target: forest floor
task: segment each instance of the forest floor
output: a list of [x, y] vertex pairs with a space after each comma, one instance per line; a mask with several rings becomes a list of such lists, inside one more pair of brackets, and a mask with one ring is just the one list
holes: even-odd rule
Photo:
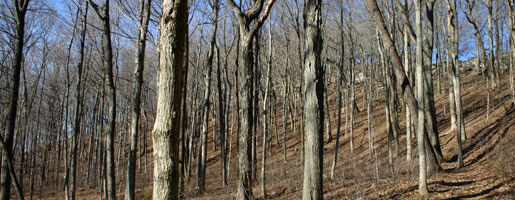
[[[506, 72], [497, 90], [491, 91], [489, 115], [487, 121], [487, 95], [486, 84], [481, 75], [467, 74], [462, 77], [462, 97], [466, 127], [467, 140], [463, 143], [464, 167], [458, 169], [455, 131], [450, 130], [447, 89], [441, 88], [444, 95], [436, 94], [435, 99], [442, 151], [447, 162], [442, 165], [444, 171], [430, 176], [428, 180], [428, 188], [432, 199], [460, 199], [464, 198], [515, 199], [515, 107], [511, 106], [511, 95], [508, 76]], [[345, 129], [345, 114], [342, 113], [342, 129], [337, 163], [334, 178], [331, 178], [331, 169], [334, 156], [336, 129], [335, 100], [330, 101], [331, 134], [333, 139], [324, 145], [324, 199], [417, 199], [418, 177], [416, 139], [412, 139], [412, 161], [406, 161], [406, 147], [405, 114], [404, 109], [399, 110], [400, 129], [398, 155], [394, 158], [393, 173], [389, 166], [383, 92], [379, 91], [375, 97], [373, 109], [373, 133], [375, 154], [371, 154], [368, 147], [368, 133], [367, 116], [361, 93], [357, 91], [357, 102], [360, 112], [356, 113], [354, 129], [354, 150], [351, 154], [349, 143], [349, 134]], [[298, 132], [299, 122], [294, 132], [290, 123], [286, 133], [287, 156], [284, 164], [282, 146], [282, 104], [276, 106], [278, 120], [271, 126], [278, 126], [277, 131], [272, 132], [272, 151], [267, 155], [266, 180], [267, 199], [302, 199], [302, 164], [301, 160], [302, 144]], [[181, 195], [188, 199], [235, 199], [237, 179], [236, 134], [233, 135], [228, 181], [229, 187], [222, 187], [220, 153], [220, 149], [213, 150], [212, 128], [211, 126], [208, 144], [206, 191], [201, 195], [196, 194], [196, 159], [192, 160], [191, 176], [185, 183], [185, 192]], [[149, 159], [148, 174], [138, 173], [136, 181], [136, 199], [150, 199], [152, 195], [152, 140], [149, 133]], [[260, 188], [261, 160], [261, 139], [257, 138], [259, 142], [257, 175], [253, 190], [254, 198], [263, 199]], [[78, 189], [77, 194], [78, 199], [99, 199], [99, 189], [83, 186]], [[35, 196], [44, 199], [64, 199], [62, 190], [46, 189], [44, 185], [40, 194], [36, 191]], [[121, 187], [119, 198], [123, 196], [125, 173], [115, 177]], [[328, 98], [335, 99], [337, 93], [330, 89]]]

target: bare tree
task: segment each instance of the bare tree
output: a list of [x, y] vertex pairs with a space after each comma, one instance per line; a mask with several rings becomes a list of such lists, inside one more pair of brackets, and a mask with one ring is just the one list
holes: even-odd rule
[[106, 165], [107, 193], [110, 200], [116, 200], [116, 188], [114, 152], [114, 139], [117, 113], [116, 112], [116, 91], [114, 83], [113, 64], [113, 53], [111, 37], [111, 33], [109, 7], [109, 0], [105, 0], [101, 8], [92, 0], [89, 0], [89, 2], [92, 6], [101, 20], [103, 25], [103, 35], [102, 46], [104, 55], [103, 56], [103, 63], [107, 76], [105, 76], [106, 79], [109, 105], [108, 122], [108, 126], [106, 140]]
[[[6, 200], [10, 198], [11, 183], [13, 178], [16, 180], [14, 173], [14, 169], [12, 165], [12, 157], [13, 141], [15, 129], [18, 103], [18, 97], [21, 71], [22, 67], [23, 54], [23, 50], [25, 35], [25, 18], [30, 0], [13, 0], [14, 12], [15, 33], [14, 37], [15, 43], [13, 53], [14, 53], [12, 61], [12, 73], [9, 90], [10, 92], [9, 103], [6, 121], [5, 139], [2, 139], [4, 146], [3, 144], [1, 171], [1, 175], [0, 200]], [[19, 194], [19, 199], [24, 199], [20, 189]]]
[[150, 18], [151, 9], [151, 0], [141, 0], [140, 11], [138, 22], [138, 34], [137, 47], [135, 61], [135, 65], [133, 91], [131, 116], [130, 139], [130, 145], [128, 162], [127, 179], [125, 195], [125, 200], [133, 200], [135, 197], [135, 179], [136, 157], [138, 142], [138, 132], [140, 124], [141, 104], [141, 95], [143, 82], [144, 64], [147, 35]]
[[306, 135], [305, 145], [303, 188], [303, 200], [314, 199], [323, 199], [323, 135], [324, 111], [323, 107], [324, 77], [324, 73], [321, 62], [322, 40], [321, 26], [322, 22], [322, 0], [306, 0], [304, 7], [305, 49], [304, 71], [303, 78], [304, 83], [303, 88], [304, 104], [304, 117], [306, 121], [303, 128]]
[[515, 1], [513, 0], [508, 0], [509, 11], [511, 29], [510, 34], [510, 53], [511, 51], [510, 60], [510, 68], [509, 66], [510, 74], [510, 82], [512, 93], [512, 103], [515, 107], [515, 96], [514, 71], [513, 73], [515, 54]]
[[201, 194], [204, 192], [205, 184], [206, 159], [207, 157], [207, 136], [209, 116], [210, 106], [211, 82], [211, 75], [214, 62], [214, 59], [218, 26], [219, 0], [214, 0], [213, 2], [209, 2], [212, 12], [211, 11], [212, 29], [212, 35], [210, 41], [209, 51], [207, 57], [207, 68], [205, 76], [205, 89], [204, 96], [202, 102], [202, 129], [200, 137], [200, 149], [198, 163], [198, 181], [197, 179], [198, 187], [198, 193]]
[[188, 15], [188, 5], [186, 0], [164, 0], [162, 6], [162, 14], [160, 25], [161, 29], [160, 46], [159, 44], [160, 54], [158, 84], [159, 84], [157, 110], [153, 133], [154, 149], [154, 158], [153, 199], [178, 199], [179, 171], [179, 140], [181, 120], [180, 121], [184, 79], [184, 55]]
[[[244, 77], [243, 83], [238, 92], [241, 97], [240, 100], [241, 117], [239, 123], [240, 127], [238, 147], [239, 151], [238, 157], [239, 159], [239, 171], [238, 192], [237, 199], [252, 199], [251, 182], [250, 156], [251, 152], [252, 133], [254, 119], [253, 113], [253, 109], [250, 105], [254, 102], [253, 90], [254, 74], [254, 55], [252, 49], [252, 45], [255, 35], [261, 27], [268, 16], [272, 7], [276, 0], [269, 0], [265, 8], [263, 14], [261, 14], [264, 4], [264, 0], [258, 0], [248, 9], [244, 11], [241, 10], [242, 5], [238, 5], [232, 0], [227, 0], [228, 4], [232, 7], [238, 21], [240, 38], [239, 45], [239, 52], [242, 57], [243, 70], [240, 72], [239, 76]], [[251, 28], [251, 22], [254, 22], [253, 26]]]
[[74, 125], [72, 138], [71, 157], [71, 167], [70, 179], [71, 183], [66, 184], [70, 186], [69, 195], [70, 199], [73, 200], [75, 199], [76, 184], [77, 174], [77, 149], [78, 137], [81, 132], [80, 126], [81, 122], [82, 101], [82, 92], [81, 88], [82, 86], [84, 57], [84, 53], [86, 36], [87, 19], [88, 7], [88, 2], [86, 2], [82, 20], [83, 20], [82, 25], [80, 47], [79, 51], [80, 59], [77, 68], [77, 78], [76, 97], [76, 101], [74, 117]]
[[[386, 25], [376, 0], [367, 0], [368, 4], [376, 26], [378, 29], [385, 47], [389, 51], [394, 70], [397, 80], [397, 82], [401, 87], [404, 100], [408, 106], [411, 118], [414, 122], [417, 121], [418, 128], [417, 130], [417, 136], [419, 159], [419, 194], [423, 196], [428, 196], [427, 186], [425, 160], [424, 135], [424, 120], [420, 120], [419, 117], [423, 118], [423, 102], [418, 102], [414, 95], [412, 88], [405, 74], [399, 54], [391, 37], [386, 27]], [[421, 22], [420, 9], [421, 9], [420, 0], [416, 0], [419, 5], [415, 6], [418, 13], [417, 18], [418, 22]], [[422, 46], [422, 38], [421, 37], [416, 51], [420, 50], [420, 57], [422, 57], [422, 49], [418, 47]], [[416, 62], [420, 69], [418, 70], [422, 70], [422, 64], [421, 60], [417, 59], [420, 63]], [[422, 34], [421, 25], [420, 23], [420, 34], [416, 34], [418, 35]], [[419, 81], [423, 81], [421, 75]], [[423, 82], [419, 82], [421, 83], [416, 85], [423, 85]]]
[[449, 45], [448, 45], [450, 57], [450, 61], [452, 74], [452, 79], [454, 94], [454, 102], [456, 107], [457, 125], [457, 145], [459, 167], [463, 167], [462, 142], [463, 135], [465, 134], [465, 129], [461, 102], [460, 81], [460, 72], [458, 60], [458, 39], [459, 35], [458, 30], [458, 16], [456, 8], [456, 0], [446, 0], [449, 8], [448, 11], [448, 39]]

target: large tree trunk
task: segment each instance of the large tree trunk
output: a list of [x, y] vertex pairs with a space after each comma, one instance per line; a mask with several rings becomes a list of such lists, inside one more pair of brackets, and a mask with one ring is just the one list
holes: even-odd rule
[[306, 121], [303, 128], [306, 134], [305, 145], [303, 188], [303, 200], [314, 199], [323, 199], [323, 133], [324, 111], [323, 107], [324, 75], [321, 63], [322, 39], [321, 29], [322, 19], [322, 0], [308, 0], [305, 2], [304, 15], [305, 37], [305, 44], [304, 77], [303, 96], [304, 94], [304, 117]]
[[157, 108], [153, 133], [154, 151], [153, 199], [159, 200], [174, 199], [178, 199], [179, 173], [179, 148], [180, 122], [182, 97], [183, 93], [184, 75], [184, 56], [188, 14], [188, 5], [186, 0], [164, 0], [162, 5], [163, 13], [160, 24], [161, 28], [160, 47], [160, 61], [159, 66]]
[[[3, 149], [1, 169], [1, 177], [0, 200], [6, 200], [10, 198], [11, 183], [13, 178], [16, 180], [14, 176], [14, 169], [12, 165], [12, 156], [13, 142], [16, 120], [18, 101], [18, 95], [23, 56], [23, 49], [25, 33], [25, 17], [30, 0], [14, 0], [14, 4], [15, 10], [14, 14], [15, 36], [15, 44], [13, 54], [12, 73], [9, 90], [10, 92], [8, 112], [6, 121], [5, 140], [4, 138], [2, 144]], [[21, 192], [19, 192], [20, 198], [23, 199]]]
[[135, 197], [135, 179], [136, 157], [138, 142], [138, 134], [141, 109], [141, 92], [143, 83], [144, 63], [146, 42], [150, 13], [151, 0], [141, 0], [139, 20], [137, 47], [135, 62], [133, 93], [133, 100], [131, 114], [130, 141], [130, 145], [126, 185], [125, 196], [125, 200], [133, 200]]

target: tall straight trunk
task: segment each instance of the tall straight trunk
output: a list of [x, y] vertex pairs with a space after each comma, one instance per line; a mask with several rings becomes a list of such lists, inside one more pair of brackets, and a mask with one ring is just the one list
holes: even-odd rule
[[[414, 133], [411, 119], [410, 112], [408, 105], [405, 106], [406, 110], [406, 159], [407, 161], [411, 161], [412, 157], [412, 149], [411, 151], [412, 143], [411, 141], [412, 135]], [[404, 68], [407, 77], [410, 77], [411, 70], [410, 69], [410, 44], [409, 42], [407, 26], [405, 24], [404, 31]]]
[[215, 0], [213, 5], [212, 10], [211, 16], [213, 21], [212, 34], [210, 41], [210, 45], [209, 50], [207, 57], [207, 70], [205, 76], [205, 90], [202, 107], [202, 130], [200, 138], [201, 150], [199, 153], [197, 181], [198, 187], [198, 193], [203, 194], [205, 187], [205, 174], [206, 170], [207, 148], [207, 138], [208, 124], [210, 109], [211, 82], [211, 75], [214, 62], [214, 58], [216, 45], [216, 39], [218, 27], [219, 0]]
[[185, 60], [184, 55], [187, 31], [188, 9], [188, 2], [185, 0], [164, 0], [162, 5], [163, 13], [160, 24], [161, 35], [160, 42], [160, 60], [159, 64], [157, 108], [153, 133], [154, 155], [153, 199], [159, 200], [168, 199], [179, 199], [178, 191], [179, 181], [179, 139], [181, 124], [181, 108], [185, 76], [184, 64]]
[[489, 52], [489, 61], [488, 59], [489, 64], [489, 68], [487, 68], [487, 73], [490, 80], [490, 84], [492, 89], [495, 89], [500, 83], [499, 77], [499, 73], [495, 63], [495, 59], [494, 46], [494, 35], [493, 8], [493, 2], [491, 2], [495, 0], [486, 0], [486, 5], [488, 13], [487, 22], [488, 20], [488, 24]]
[[509, 10], [508, 10], [510, 18], [510, 25], [511, 29], [510, 34], [510, 68], [509, 66], [510, 74], [510, 84], [512, 92], [512, 103], [515, 107], [515, 86], [514, 81], [515, 83], [514, 76], [514, 71], [513, 73], [515, 54], [515, 1], [513, 0], [508, 0], [508, 2]]
[[[345, 56], [344, 33], [343, 26], [340, 30], [341, 50], [340, 57], [340, 61], [338, 69], [338, 77], [337, 86], [338, 96], [337, 119], [337, 128], [336, 141], [333, 161], [331, 171], [331, 178], [335, 178], [335, 170], [337, 162], [338, 155], [338, 151], [341, 129], [341, 121], [342, 99], [342, 85], [344, 82], [344, 64]], [[341, 3], [340, 6], [340, 25], [343, 25], [343, 5]]]
[[321, 52], [323, 47], [322, 42], [321, 26], [322, 22], [322, 0], [308, 0], [305, 2], [304, 13], [305, 41], [305, 49], [304, 72], [303, 76], [304, 83], [303, 87], [304, 109], [304, 113], [305, 123], [303, 128], [306, 134], [305, 145], [303, 188], [303, 200], [314, 199], [323, 199], [323, 135], [324, 111], [323, 105], [324, 79], [324, 74], [321, 62]]
[[[16, 121], [18, 102], [18, 96], [23, 56], [23, 49], [25, 33], [25, 17], [30, 0], [14, 0], [14, 4], [15, 10], [14, 14], [15, 36], [12, 64], [12, 73], [9, 90], [10, 92], [9, 103], [5, 129], [5, 137], [2, 142], [3, 151], [2, 156], [0, 187], [0, 200], [6, 200], [10, 198], [11, 183], [13, 178], [17, 182], [14, 174], [14, 169], [12, 165], [12, 158], [13, 141]], [[20, 189], [18, 193], [20, 199], [24, 199]], [[14, 186], [19, 187], [17, 183]]]
[[108, 126], [106, 140], [106, 165], [107, 193], [110, 200], [116, 200], [116, 187], [114, 155], [114, 140], [116, 121], [116, 92], [114, 83], [113, 64], [113, 52], [111, 39], [111, 35], [109, 7], [109, 0], [104, 1], [104, 6], [100, 7], [91, 0], [89, 2], [95, 10], [99, 17], [101, 18], [103, 26], [103, 34], [102, 45], [104, 54], [103, 57], [105, 71], [106, 73], [105, 80], [107, 84], [107, 90], [109, 105], [108, 122]]
[[[424, 100], [425, 106], [425, 111], [424, 109], [426, 124], [426, 131], [428, 134], [430, 141], [430, 146], [435, 155], [437, 159], [437, 163], [430, 163], [437, 165], [444, 161], [444, 160], [439, 139], [438, 125], [437, 124], [435, 103], [434, 102], [434, 91], [432, 71], [434, 39], [434, 10], [435, 0], [429, 0], [424, 3], [426, 3], [425, 10], [427, 21], [427, 25], [424, 32], [425, 34], [423, 42], [424, 42], [423, 51], [424, 73], [424, 88], [425, 96]], [[439, 168], [438, 165], [434, 167]]]
[[463, 116], [461, 101], [460, 84], [460, 73], [458, 59], [458, 36], [459, 38], [458, 29], [458, 16], [456, 8], [456, 0], [446, 0], [449, 8], [448, 13], [448, 45], [450, 56], [450, 61], [452, 72], [452, 79], [454, 95], [454, 102], [456, 107], [457, 125], [457, 135], [458, 157], [459, 167], [463, 167], [462, 142], [462, 137], [465, 133], [464, 121]]
[[[220, 138], [221, 151], [222, 171], [222, 183], [224, 187], [227, 186], [227, 167], [226, 169], [227, 163], [226, 161], [227, 157], [226, 137], [227, 131], [227, 123], [226, 125], [228, 115], [226, 114], [228, 113], [226, 107], [227, 104], [226, 99], [227, 95], [223, 96], [225, 95], [223, 94], [228, 92], [226, 90], [225, 93], [222, 89], [222, 74], [220, 65], [217, 65], [217, 78], [218, 100], [218, 116], [220, 124], [219, 128]], [[228, 67], [224, 64], [224, 68]], [[225, 86], [226, 88], [227, 90], [227, 86]]]
[[151, 0], [141, 0], [139, 20], [138, 21], [139, 25], [136, 56], [135, 61], [135, 68], [134, 75], [133, 94], [132, 98], [133, 100], [131, 112], [130, 143], [127, 174], [125, 193], [125, 200], [131, 200], [135, 199], [135, 182], [136, 160], [138, 141], [138, 134], [141, 110], [141, 94], [143, 82], [144, 65], [145, 51], [148, 27], [150, 16], [150, 10]]
[[415, 0], [416, 22], [416, 33], [417, 37], [416, 44], [416, 83], [417, 89], [418, 109], [417, 134], [417, 140], [419, 159], [419, 181], [418, 185], [419, 193], [423, 198], [427, 197], [429, 194], [427, 187], [426, 172], [426, 157], [424, 141], [425, 128], [424, 123], [425, 123], [424, 114], [424, 95], [423, 62], [423, 50], [422, 27], [422, 21], [421, 0]]
[[495, 47], [496, 45], [495, 51], [495, 55], [496, 63], [495, 68], [496, 66], [496, 79], [499, 83], [500, 85], [500, 77], [503, 73], [503, 69], [501, 61], [501, 49], [503, 49], [503, 40], [500, 36], [504, 37], [503, 36], [504, 29], [502, 27], [501, 29], [500, 23], [502, 23], [501, 17], [499, 15], [501, 7], [500, 6], [500, 0], [495, 0], [495, 10], [493, 22], [494, 22], [494, 28], [495, 32], [494, 37], [496, 42]]
[[[283, 102], [282, 109], [283, 107], [282, 118], [283, 128], [282, 133], [283, 131], [282, 143], [283, 159], [283, 163], [286, 163], [287, 161], [286, 142], [286, 138], [287, 120], [287, 113], [288, 97], [287, 99], [288, 93], [287, 91], [288, 89], [286, 81], [284, 84], [283, 95]], [[285, 63], [287, 63], [286, 66], [288, 66], [288, 62]]]
[[82, 103], [82, 89], [81, 91], [82, 83], [82, 70], [84, 62], [84, 52], [86, 36], [87, 19], [88, 7], [88, 2], [86, 2], [82, 20], [83, 20], [81, 33], [80, 50], [79, 55], [80, 53], [80, 60], [77, 69], [78, 74], [77, 75], [76, 98], [76, 103], [74, 117], [74, 125], [72, 138], [71, 155], [71, 163], [70, 184], [69, 182], [70, 188], [70, 199], [73, 200], [75, 199], [76, 182], [77, 170], [77, 143], [78, 137], [80, 133], [81, 115]]
[[[253, 96], [254, 66], [254, 55], [252, 49], [252, 45], [254, 37], [261, 27], [268, 16], [275, 1], [276, 0], [269, 0], [261, 15], [264, 5], [264, 0], [258, 0], [248, 9], [244, 11], [232, 0], [226, 0], [233, 10], [238, 20], [240, 41], [239, 42], [239, 49], [242, 60], [243, 69], [238, 75], [244, 78], [241, 86], [237, 92], [240, 97], [241, 119], [240, 117], [239, 128], [240, 130], [238, 144], [239, 153], [238, 157], [239, 161], [239, 174], [237, 199], [252, 199], [251, 180], [250, 158], [251, 154], [252, 140], [253, 121], [254, 123], [253, 108], [249, 105], [254, 102]], [[251, 26], [251, 22], [254, 22], [252, 28]]]
[[[268, 126], [267, 121], [267, 117], [270, 117], [269, 111], [271, 111], [267, 109], [267, 103], [269, 104], [268, 100], [270, 85], [270, 74], [272, 63], [272, 42], [271, 27], [270, 25], [269, 28], [269, 53], [266, 82], [265, 91], [263, 97], [263, 124], [262, 147], [262, 155], [261, 178], [261, 187], [263, 198], [266, 199], [266, 175], [265, 171], [266, 163], [266, 150], [267, 150], [266, 146], [267, 134], [270, 134], [267, 132]], [[271, 25], [271, 19], [269, 19], [269, 24]]]
[[[228, 119], [228, 107], [226, 108], [228, 105], [227, 100], [227, 91], [222, 90], [222, 73], [221, 68], [219, 63], [217, 65], [217, 79], [218, 101], [218, 117], [220, 124], [219, 128], [220, 138], [221, 154], [222, 184], [224, 187], [227, 186], [227, 167], [226, 159], [227, 152], [226, 154], [227, 147], [226, 143], [227, 125], [226, 123]], [[227, 75], [227, 62], [228, 53], [226, 53], [224, 64], [225, 75]], [[217, 49], [217, 62], [219, 62], [219, 51]], [[227, 84], [224, 89], [227, 90]], [[218, 5], [218, 0], [216, 0], [216, 1]]]
[[[186, 34], [184, 41], [185, 45], [184, 56], [185, 62], [183, 62], [184, 66], [184, 77], [183, 91], [181, 109], [182, 109], [181, 122], [181, 130], [179, 138], [180, 142], [179, 149], [179, 186], [178, 191], [184, 191], [185, 173], [185, 167], [187, 155], [190, 152], [186, 150], [187, 138], [186, 132], [188, 125], [187, 98], [188, 93], [187, 91], [188, 83], [189, 61], [188, 63], [189, 57], [189, 34]], [[189, 21], [186, 27], [186, 32], [189, 33]]]

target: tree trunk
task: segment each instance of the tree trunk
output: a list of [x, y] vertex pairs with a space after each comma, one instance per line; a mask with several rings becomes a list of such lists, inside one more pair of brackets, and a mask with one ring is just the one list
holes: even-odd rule
[[136, 157], [138, 142], [138, 133], [141, 109], [141, 91], [143, 83], [144, 63], [148, 26], [150, 17], [150, 10], [151, 0], [141, 0], [139, 20], [138, 21], [139, 24], [136, 57], [135, 62], [133, 93], [133, 100], [131, 114], [130, 141], [130, 145], [126, 185], [125, 196], [125, 200], [131, 200], [135, 199], [135, 179]]
[[88, 4], [86, 1], [83, 17], [82, 19], [83, 21], [81, 33], [80, 50], [79, 55], [80, 53], [80, 61], [77, 68], [78, 76], [77, 76], [76, 99], [76, 103], [74, 117], [74, 125], [72, 138], [71, 157], [72, 155], [71, 164], [71, 169], [70, 178], [71, 182], [69, 183], [70, 187], [70, 199], [73, 200], [75, 199], [76, 182], [77, 172], [77, 143], [78, 137], [81, 131], [80, 128], [81, 119], [82, 99], [82, 89], [81, 91], [82, 83], [82, 70], [84, 62], [84, 52], [86, 36], [87, 18], [88, 8]]
[[303, 200], [314, 199], [323, 199], [323, 135], [324, 111], [323, 107], [324, 75], [321, 63], [322, 37], [321, 33], [322, 15], [322, 1], [318, 0], [309, 0], [305, 2], [304, 15], [305, 37], [305, 45], [304, 78], [303, 94], [304, 96], [304, 115], [305, 121], [304, 131], [306, 134], [305, 145], [303, 191]]
[[511, 28], [510, 35], [510, 68], [509, 66], [510, 74], [510, 82], [512, 93], [512, 103], [515, 107], [515, 86], [514, 81], [515, 83], [514, 76], [514, 71], [513, 73], [515, 54], [515, 1], [513, 0], [508, 0], [509, 9], [510, 17], [510, 24]]
[[448, 37], [449, 45], [448, 45], [450, 56], [450, 62], [452, 70], [452, 79], [454, 95], [454, 102], [456, 107], [457, 125], [457, 146], [459, 167], [463, 167], [462, 142], [462, 137], [465, 133], [464, 121], [463, 116], [461, 101], [460, 84], [460, 73], [458, 59], [458, 44], [459, 38], [458, 27], [458, 14], [456, 8], [456, 0], [446, 0], [449, 8], [448, 13]]
[[[211, 75], [214, 61], [214, 57], [216, 44], [216, 40], [218, 24], [219, 0], [215, 0], [213, 5], [212, 10], [211, 16], [213, 21], [213, 31], [210, 42], [210, 48], [208, 53], [207, 62], [207, 70], [205, 76], [205, 90], [202, 107], [202, 130], [200, 138], [201, 150], [199, 153], [198, 168], [198, 178], [197, 182], [198, 186], [198, 193], [203, 194], [205, 187], [206, 157], [207, 159], [207, 136], [210, 106], [211, 82]], [[212, 141], [216, 141], [215, 139]]]
[[114, 154], [114, 139], [117, 113], [116, 112], [116, 92], [114, 83], [113, 64], [113, 52], [112, 48], [111, 35], [109, 7], [109, 0], [104, 1], [104, 6], [100, 7], [91, 0], [89, 2], [95, 10], [102, 21], [103, 27], [103, 32], [102, 45], [104, 54], [103, 57], [104, 65], [106, 74], [105, 79], [107, 83], [107, 89], [109, 105], [108, 123], [108, 127], [106, 139], [106, 148], [107, 152], [106, 159], [106, 165], [107, 193], [110, 200], [116, 200], [116, 188]]
[[163, 13], [160, 24], [161, 30], [160, 47], [160, 55], [158, 83], [159, 86], [158, 91], [156, 116], [153, 133], [154, 152], [153, 199], [178, 199], [179, 171], [179, 143], [181, 107], [183, 91], [184, 77], [184, 55], [188, 15], [188, 5], [186, 0], [164, 0], [162, 5]]
[[424, 114], [424, 84], [423, 59], [423, 50], [422, 27], [422, 21], [421, 0], [415, 0], [416, 22], [416, 33], [417, 37], [416, 46], [416, 83], [417, 89], [418, 109], [417, 134], [417, 140], [419, 159], [419, 183], [418, 187], [420, 196], [424, 198], [428, 197], [429, 193], [427, 188], [426, 171], [426, 157], [424, 141], [425, 128], [424, 123], [425, 123]]
[[493, 7], [492, 2], [494, 0], [486, 0], [486, 5], [488, 12], [488, 25], [489, 35], [488, 33], [489, 39], [489, 45], [490, 54], [488, 58], [489, 58], [489, 68], [487, 68], [487, 73], [490, 80], [490, 84], [492, 89], [495, 89], [500, 83], [498, 70], [495, 64], [495, 60], [494, 47], [494, 36], [494, 32], [493, 28], [494, 24], [493, 19]]
[[[21, 69], [22, 69], [23, 51], [25, 32], [25, 16], [30, 0], [14, 0], [15, 8], [14, 16], [15, 30], [15, 44], [13, 53], [14, 53], [12, 60], [12, 73], [9, 90], [10, 92], [8, 112], [6, 122], [5, 139], [2, 139], [3, 149], [1, 169], [1, 177], [0, 181], [1, 185], [0, 190], [0, 200], [6, 200], [10, 198], [11, 183], [13, 178], [17, 182], [14, 174], [14, 169], [12, 165], [12, 156], [13, 142], [16, 120], [18, 101], [18, 97]], [[19, 194], [19, 199], [24, 199], [20, 189]]]
[[[240, 99], [241, 117], [239, 123], [240, 127], [238, 147], [239, 149], [238, 157], [239, 161], [239, 169], [238, 190], [237, 199], [252, 199], [250, 159], [251, 154], [252, 140], [252, 134], [254, 118], [253, 113], [253, 108], [249, 105], [254, 102], [253, 90], [254, 72], [254, 55], [252, 51], [252, 43], [255, 35], [261, 27], [268, 16], [275, 1], [276, 0], [269, 0], [262, 15], [261, 12], [263, 8], [264, 0], [257, 0], [248, 10], [244, 11], [232, 0], [227, 0], [227, 2], [232, 8], [238, 20], [240, 41], [239, 46], [239, 52], [242, 57], [243, 70], [238, 75], [244, 78], [241, 87], [238, 92]], [[255, 22], [254, 23], [251, 29], [251, 22]]]

